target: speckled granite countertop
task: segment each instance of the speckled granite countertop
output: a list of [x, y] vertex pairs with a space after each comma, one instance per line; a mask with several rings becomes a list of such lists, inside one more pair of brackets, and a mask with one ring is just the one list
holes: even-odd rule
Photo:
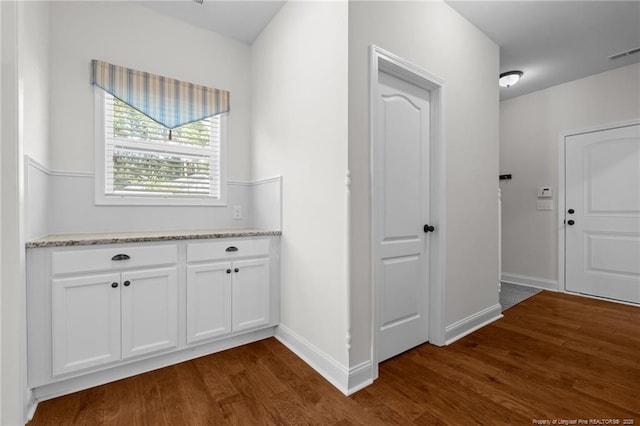
[[44, 237], [32, 240], [26, 243], [26, 248], [51, 247], [127, 243], [198, 239], [234, 238], [241, 237], [270, 236], [276, 236], [281, 235], [281, 231], [257, 229], [208, 229], [204, 230], [174, 231], [154, 231], [114, 233], [72, 234], [51, 234]]

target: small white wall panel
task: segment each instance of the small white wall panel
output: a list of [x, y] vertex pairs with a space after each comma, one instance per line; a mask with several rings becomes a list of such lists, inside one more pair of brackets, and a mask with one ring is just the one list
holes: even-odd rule
[[256, 182], [252, 186], [252, 205], [254, 220], [254, 227], [258, 229], [263, 229], [282, 230], [282, 177], [278, 177]]
[[26, 221], [25, 225], [26, 231], [26, 241], [47, 235], [49, 232], [51, 197], [50, 179], [44, 168], [36, 165], [29, 157], [26, 157], [24, 174], [25, 172], [25, 207]]

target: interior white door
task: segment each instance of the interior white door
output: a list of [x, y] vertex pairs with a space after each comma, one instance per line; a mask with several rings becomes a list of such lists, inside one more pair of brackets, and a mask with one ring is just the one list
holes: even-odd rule
[[374, 143], [374, 217], [375, 271], [378, 302], [378, 361], [383, 361], [429, 340], [428, 311], [428, 258], [425, 228], [429, 221], [430, 92], [383, 72], [378, 72], [378, 93]]
[[631, 302], [640, 303], [640, 125], [619, 128], [571, 136], [565, 138], [565, 157], [566, 167], [565, 256], [566, 290], [574, 292]]

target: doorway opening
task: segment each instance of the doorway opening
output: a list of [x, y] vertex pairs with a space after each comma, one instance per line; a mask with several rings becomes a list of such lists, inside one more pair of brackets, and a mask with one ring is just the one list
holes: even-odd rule
[[559, 158], [560, 193], [558, 213], [559, 231], [559, 273], [560, 289], [567, 292], [632, 304], [640, 305], [640, 119], [564, 133], [560, 135]]
[[443, 100], [445, 82], [400, 57], [373, 45], [370, 51], [370, 128], [372, 195], [373, 317], [372, 343], [373, 379], [378, 377], [378, 364], [384, 360], [426, 341], [436, 345], [445, 345], [444, 321], [445, 209], [445, 164]]

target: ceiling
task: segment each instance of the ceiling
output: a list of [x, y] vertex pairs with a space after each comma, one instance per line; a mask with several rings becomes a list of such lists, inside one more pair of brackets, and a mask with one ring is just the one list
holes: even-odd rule
[[524, 74], [520, 82], [513, 87], [500, 89], [501, 100], [507, 99], [630, 64], [640, 62], [640, 52], [613, 61], [607, 58], [614, 54], [640, 47], [640, 1], [469, 1], [447, 0], [448, 4], [487, 35], [500, 46], [500, 71], [521, 70]]
[[[520, 82], [513, 87], [500, 89], [500, 100], [507, 99], [630, 64], [640, 62], [640, 52], [613, 61], [607, 58], [611, 55], [640, 47], [640, 0], [630, 1], [560, 1], [522, 1], [446, 0], [448, 4], [487, 35], [500, 46], [500, 71], [521, 70], [524, 74]], [[203, 5], [191, 0], [144, 0], [140, 3], [150, 8], [245, 43], [251, 44], [284, 4], [285, 0], [204, 0]]]
[[217, 0], [204, 0], [201, 5], [192, 0], [156, 0], [152, 1], [141, 1], [140, 4], [160, 12], [209, 30], [219, 33], [244, 43], [251, 44], [285, 3], [284, 1], [259, 0], [255, 1], [245, 0], [225, 1]]

